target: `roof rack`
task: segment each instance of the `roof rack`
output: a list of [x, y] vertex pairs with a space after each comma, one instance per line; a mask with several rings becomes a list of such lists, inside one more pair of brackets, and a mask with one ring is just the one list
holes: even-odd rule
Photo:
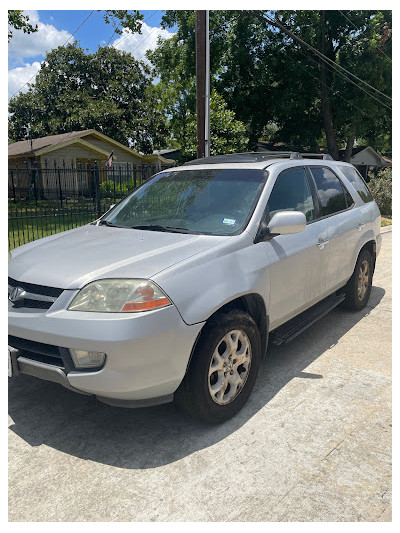
[[273, 152], [256, 152], [238, 153], [218, 155], [196, 159], [183, 164], [186, 165], [215, 164], [224, 163], [238, 163], [261, 162], [273, 159], [279, 159], [283, 158], [292, 159], [302, 159], [300, 153], [296, 152], [288, 152], [290, 151], [282, 152], [275, 151]]
[[196, 159], [185, 163], [184, 166], [192, 165], [234, 163], [239, 163], [262, 162], [274, 159], [288, 159], [297, 160], [305, 158], [311, 158], [328, 159], [332, 160], [332, 157], [328, 154], [314, 154], [302, 153], [291, 151], [266, 151], [264, 152], [255, 152], [239, 153], [218, 155]]
[[314, 153], [302, 153], [300, 154], [302, 158], [313, 159], [333, 160], [333, 158], [330, 154]]

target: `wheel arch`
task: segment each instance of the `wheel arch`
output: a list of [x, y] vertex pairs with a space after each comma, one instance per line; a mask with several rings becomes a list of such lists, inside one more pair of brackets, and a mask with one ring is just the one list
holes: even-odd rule
[[364, 250], [368, 250], [370, 253], [372, 257], [373, 263], [373, 273], [375, 269], [376, 257], [376, 241], [373, 239], [371, 239], [362, 246], [357, 256], [356, 261], [357, 263], [358, 258], [360, 255]]
[[188, 370], [195, 350], [202, 333], [205, 325], [217, 320], [219, 314], [235, 309], [239, 309], [249, 314], [255, 321], [259, 331], [261, 344], [261, 352], [262, 358], [266, 353], [268, 344], [269, 330], [269, 318], [264, 300], [260, 294], [256, 293], [249, 293], [236, 298], [226, 303], [212, 313], [205, 322], [194, 343], [187, 366], [186, 374]]

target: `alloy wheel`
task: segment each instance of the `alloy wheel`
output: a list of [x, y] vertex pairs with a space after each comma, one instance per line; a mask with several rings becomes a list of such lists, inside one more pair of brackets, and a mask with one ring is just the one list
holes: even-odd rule
[[252, 358], [251, 345], [248, 337], [242, 330], [232, 330], [221, 339], [214, 351], [209, 368], [208, 382], [209, 392], [213, 401], [220, 405], [226, 405], [233, 401], [240, 393], [244, 386], [248, 376]]
[[359, 301], [363, 300], [368, 289], [370, 275], [369, 277], [370, 270], [369, 263], [366, 259], [361, 263], [358, 278], [358, 285], [357, 290]]

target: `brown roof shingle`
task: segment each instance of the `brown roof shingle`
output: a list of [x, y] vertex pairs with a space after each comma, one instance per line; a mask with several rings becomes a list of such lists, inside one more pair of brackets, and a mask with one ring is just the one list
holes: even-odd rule
[[49, 146], [53, 146], [61, 143], [67, 140], [71, 140], [75, 137], [80, 137], [85, 134], [90, 132], [93, 130], [85, 130], [81, 131], [76, 131], [43, 137], [41, 138], [33, 139], [32, 144], [32, 150], [30, 140], [25, 140], [16, 142], [8, 145], [8, 156], [15, 156], [29, 153], [30, 152], [39, 150]]

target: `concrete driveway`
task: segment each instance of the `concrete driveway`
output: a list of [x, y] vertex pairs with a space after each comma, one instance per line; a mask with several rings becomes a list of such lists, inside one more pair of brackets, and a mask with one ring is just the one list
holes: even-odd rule
[[104, 405], [89, 397], [77, 395], [56, 385], [25, 376], [9, 381], [9, 521], [390, 521], [391, 483], [391, 233], [384, 233], [369, 306], [359, 313], [336, 309], [286, 346], [270, 349], [268, 358], [263, 363], [255, 389], [246, 407], [232, 420], [219, 427], [206, 427], [183, 416], [171, 405], [139, 410], [123, 410]]

